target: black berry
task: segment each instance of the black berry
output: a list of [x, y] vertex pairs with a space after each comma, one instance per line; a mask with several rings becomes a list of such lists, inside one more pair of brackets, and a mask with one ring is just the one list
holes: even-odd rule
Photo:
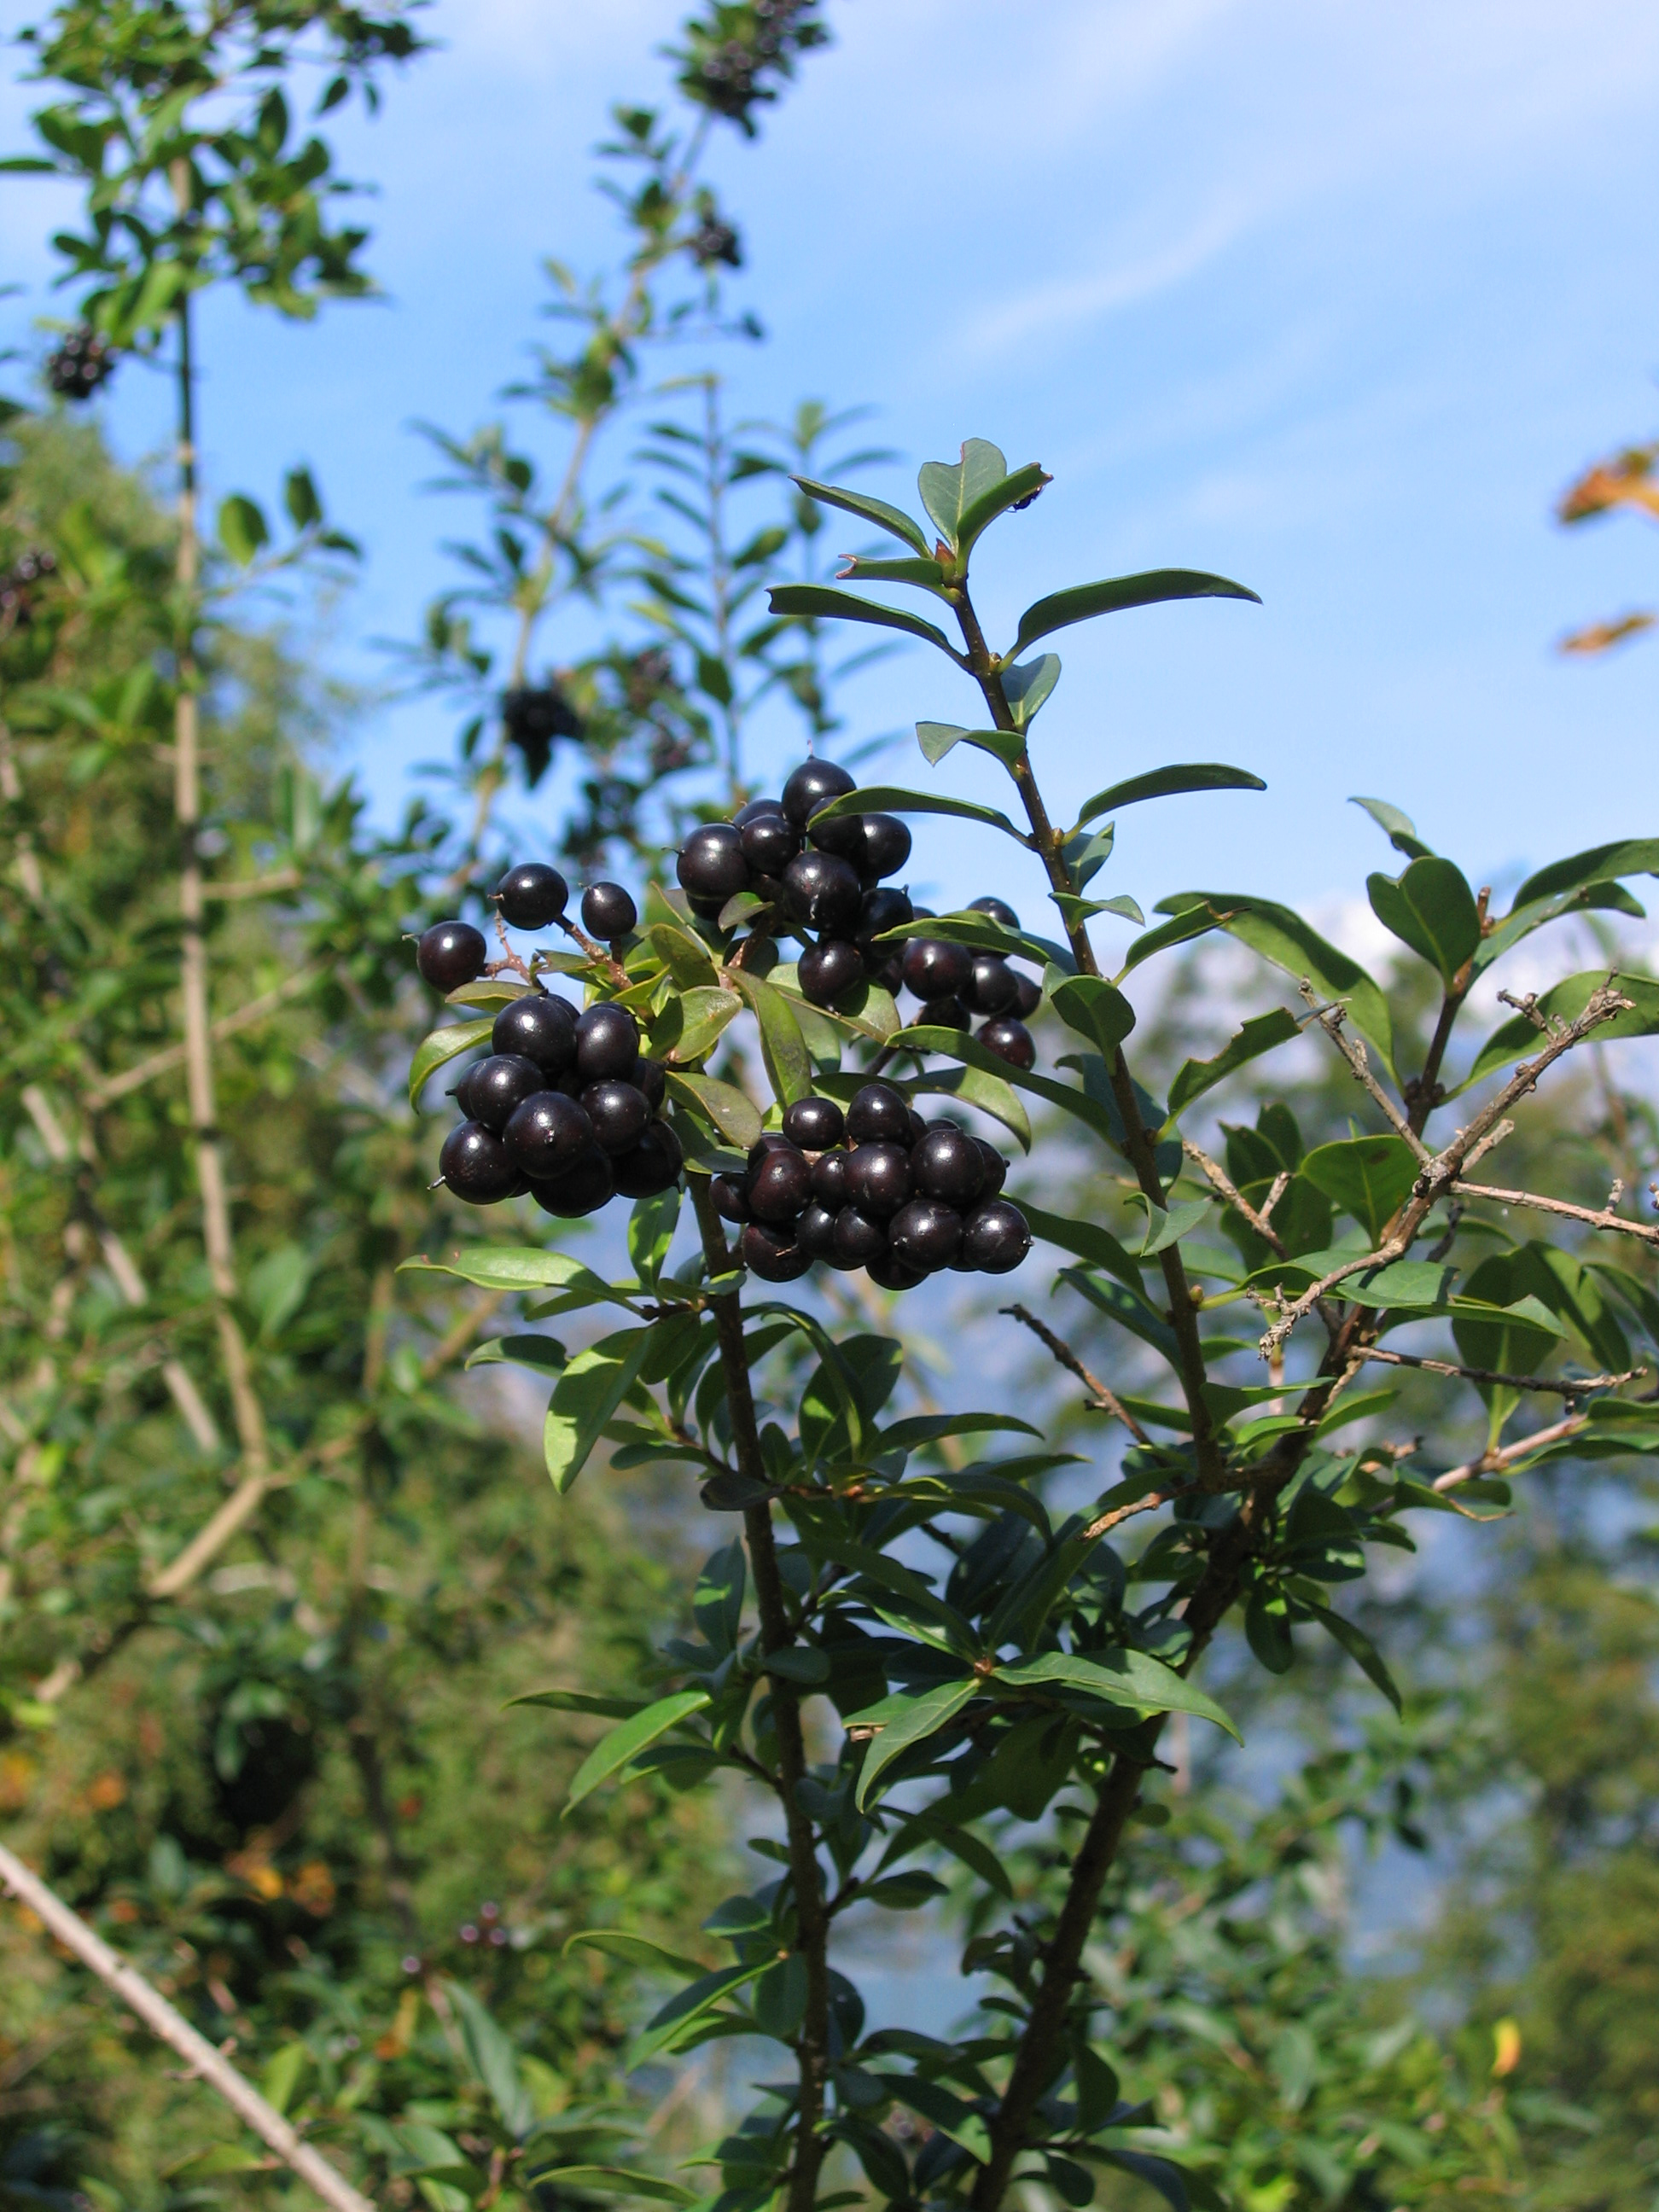
[[878, 1221], [892, 1217], [911, 1195], [912, 1184], [908, 1153], [900, 1144], [878, 1141], [859, 1145], [848, 1156], [845, 1185], [850, 1202], [861, 1213]]
[[650, 1122], [635, 1149], [611, 1162], [617, 1194], [632, 1200], [655, 1196], [672, 1187], [678, 1180], [684, 1160], [683, 1150], [673, 1131], [664, 1122]]
[[866, 861], [864, 818], [857, 813], [823, 820], [823, 811], [835, 802], [824, 800], [815, 809], [806, 825], [807, 840], [815, 848], [842, 857], [862, 873]]
[[641, 1056], [635, 1062], [627, 1079], [644, 1093], [653, 1114], [661, 1112], [665, 1097], [666, 1071], [663, 1064], [652, 1058]]
[[463, 1113], [498, 1134], [518, 1104], [544, 1085], [544, 1073], [529, 1058], [515, 1054], [492, 1054], [470, 1069], [457, 1089], [456, 1099]]
[[846, 1169], [850, 1154], [841, 1149], [824, 1152], [813, 1164], [813, 1191], [815, 1200], [830, 1210], [836, 1211], [847, 1201]]
[[845, 859], [814, 850], [801, 854], [790, 862], [782, 878], [787, 908], [797, 925], [834, 933], [850, 932], [856, 924], [862, 901], [862, 889], [857, 872]]
[[419, 939], [416, 957], [419, 971], [428, 985], [446, 994], [477, 979], [483, 973], [488, 960], [488, 945], [483, 934], [471, 925], [458, 920], [434, 924]]
[[546, 927], [565, 914], [569, 891], [564, 877], [546, 863], [523, 863], [509, 870], [496, 886], [495, 897], [503, 919], [510, 927], [533, 931]]
[[868, 1263], [867, 1271], [872, 1281], [891, 1291], [901, 1291], [915, 1287], [924, 1278], [921, 1273], [888, 1252]]
[[696, 898], [722, 902], [749, 887], [750, 872], [744, 855], [741, 832], [730, 823], [702, 825], [690, 835], [677, 860], [677, 877], [682, 887]]
[[627, 1153], [640, 1141], [652, 1116], [645, 1094], [629, 1081], [608, 1078], [583, 1089], [580, 1103], [592, 1126], [593, 1139], [602, 1152], [613, 1158]]
[[560, 1218], [575, 1218], [594, 1212], [607, 1204], [617, 1190], [612, 1164], [605, 1155], [593, 1148], [581, 1154], [565, 1173], [554, 1179], [532, 1182], [532, 1195], [544, 1210]]
[[912, 836], [908, 826], [897, 817], [885, 813], [865, 814], [863, 872], [868, 877], [878, 879], [896, 874], [908, 862], [912, 848]]
[[974, 1139], [984, 1170], [984, 1180], [981, 1188], [981, 1196], [986, 1199], [993, 1197], [1001, 1190], [1006, 1177], [1007, 1162], [996, 1148], [981, 1139]]
[[980, 1204], [969, 1214], [963, 1224], [960, 1259], [966, 1267], [997, 1275], [1018, 1267], [1030, 1249], [1031, 1234], [1024, 1216], [1014, 1204], [999, 1197]]
[[908, 1116], [908, 1147], [913, 1148], [927, 1132], [928, 1125], [916, 1109], [911, 1107], [907, 1109]]
[[568, 1000], [535, 990], [509, 1002], [497, 1013], [492, 1032], [492, 1048], [496, 1054], [523, 1055], [549, 1076], [559, 1076], [575, 1066], [577, 1012]]
[[1018, 994], [1012, 1010], [1019, 1019], [1027, 1020], [1035, 1013], [1042, 1004], [1042, 994], [1041, 986], [1030, 976], [1015, 970]]
[[778, 1131], [765, 1131], [756, 1141], [747, 1153], [747, 1168], [751, 1174], [757, 1170], [762, 1161], [770, 1153], [776, 1151], [793, 1151], [797, 1149], [789, 1139]]
[[947, 1267], [957, 1256], [963, 1237], [963, 1218], [951, 1206], [933, 1197], [912, 1198], [892, 1218], [888, 1230], [889, 1251], [893, 1260], [923, 1273]]
[[591, 885], [583, 894], [580, 908], [582, 927], [592, 938], [608, 940], [618, 939], [634, 930], [639, 916], [635, 902], [625, 888], [614, 883], [602, 882]]
[[907, 1146], [909, 1140], [908, 1107], [904, 1097], [890, 1085], [874, 1081], [858, 1090], [846, 1112], [846, 1133], [856, 1143], [883, 1140]]
[[921, 1008], [917, 1018], [919, 1025], [967, 1030], [970, 1024], [970, 1018], [959, 999], [953, 996], [928, 1000]]
[[740, 1224], [751, 1218], [744, 1180], [731, 1175], [722, 1174], [711, 1178], [710, 1193], [716, 1212], [726, 1220]]
[[911, 1155], [912, 1176], [916, 1190], [926, 1197], [941, 1200], [957, 1206], [965, 1206], [979, 1197], [985, 1185], [985, 1168], [977, 1140], [962, 1131], [947, 1126], [931, 1128], [913, 1148]]
[[857, 945], [847, 940], [826, 939], [805, 949], [799, 963], [798, 975], [802, 994], [813, 1004], [828, 1007], [865, 977], [865, 960]]
[[991, 894], [972, 900], [967, 910], [984, 915], [1011, 931], [1018, 931], [1020, 925], [1018, 915], [1006, 902]]
[[740, 1255], [745, 1267], [763, 1281], [782, 1282], [795, 1279], [807, 1273], [811, 1264], [811, 1256], [801, 1249], [792, 1230], [772, 1226], [760, 1222], [751, 1222], [744, 1226], [739, 1242]]
[[[861, 941], [876, 939], [911, 921], [914, 915], [908, 895], [893, 886], [883, 886], [865, 892], [854, 934]], [[883, 957], [897, 955], [902, 958], [904, 948], [901, 944], [883, 946]]]
[[777, 878], [800, 849], [800, 833], [779, 810], [757, 815], [741, 827], [741, 848], [747, 865], [758, 877]]
[[783, 813], [781, 799], [763, 796], [745, 803], [732, 818], [734, 825], [740, 829], [763, 815]]
[[836, 1214], [833, 1236], [833, 1259], [836, 1265], [845, 1267], [866, 1266], [885, 1253], [887, 1238], [885, 1226], [848, 1204], [842, 1207]]
[[971, 983], [962, 995], [966, 1004], [976, 1013], [994, 1017], [1011, 1012], [1018, 998], [1018, 980], [1008, 963], [997, 955], [981, 953], [974, 958]]
[[833, 1261], [836, 1212], [813, 1199], [805, 1208], [795, 1226], [795, 1238], [799, 1249], [814, 1260]]
[[845, 1133], [845, 1118], [840, 1107], [831, 1099], [814, 1096], [795, 1101], [785, 1109], [781, 1120], [782, 1134], [791, 1142], [809, 1152], [823, 1152], [840, 1144]]
[[592, 1127], [584, 1108], [558, 1091], [541, 1091], [522, 1103], [509, 1119], [503, 1132], [505, 1146], [521, 1170], [534, 1180], [550, 1180], [568, 1171], [593, 1144]]
[[1027, 1070], [1034, 1066], [1036, 1055], [1034, 1040], [1023, 1023], [1012, 1015], [1006, 1015], [986, 1023], [977, 1033], [977, 1042], [1018, 1069]]
[[913, 938], [903, 949], [903, 978], [907, 988], [925, 1002], [956, 996], [966, 990], [973, 976], [974, 957], [969, 948], [939, 939]]
[[866, 973], [871, 980], [896, 998], [902, 984], [902, 963], [896, 951], [886, 946], [877, 945], [862, 947]]
[[493, 1204], [512, 1194], [518, 1186], [520, 1170], [500, 1137], [475, 1121], [461, 1121], [447, 1133], [440, 1154], [440, 1174], [452, 1194], [466, 1203], [478, 1205]]
[[783, 787], [781, 803], [783, 812], [799, 828], [803, 828], [816, 806], [830, 799], [844, 795], [856, 788], [855, 780], [842, 768], [826, 761], [812, 758], [793, 770]]
[[84, 324], [71, 331], [58, 346], [47, 356], [45, 366], [48, 386], [58, 396], [79, 400], [90, 397], [112, 374], [114, 363], [107, 339]]
[[576, 1022], [576, 1068], [585, 1083], [628, 1077], [639, 1054], [640, 1030], [633, 1013], [626, 1007], [604, 1001], [590, 1006]]
[[749, 1173], [746, 1189], [753, 1217], [764, 1223], [790, 1223], [798, 1218], [809, 1201], [812, 1189], [812, 1166], [800, 1152], [791, 1147], [770, 1152]]

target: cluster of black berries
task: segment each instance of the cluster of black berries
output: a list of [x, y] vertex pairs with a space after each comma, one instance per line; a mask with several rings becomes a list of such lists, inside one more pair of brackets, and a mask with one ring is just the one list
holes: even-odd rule
[[[758, 897], [792, 933], [808, 940], [797, 969], [801, 994], [815, 1004], [830, 1008], [867, 977], [895, 994], [906, 988], [921, 1000], [920, 1021], [965, 1030], [975, 1015], [987, 1018], [977, 1036], [987, 1048], [1021, 1069], [1035, 1064], [1035, 1046], [1023, 1019], [1040, 1004], [1040, 988], [1002, 957], [938, 939], [914, 937], [901, 949], [883, 936], [928, 913], [913, 907], [908, 894], [883, 882], [904, 866], [911, 852], [910, 831], [898, 817], [878, 811], [822, 819], [832, 802], [856, 790], [856, 782], [843, 767], [813, 758], [794, 769], [783, 786], [781, 798], [753, 800], [728, 822], [703, 825], [692, 832], [679, 854], [676, 872], [694, 913], [716, 921], [740, 894]], [[971, 906], [1008, 928], [1018, 928], [1018, 916], [1000, 899], [985, 896]]]
[[781, 1133], [763, 1134], [751, 1150], [744, 1176], [717, 1176], [711, 1185], [714, 1205], [726, 1219], [741, 1224], [739, 1247], [744, 1267], [764, 1281], [788, 1281], [805, 1274], [816, 1260], [848, 1273], [863, 1267], [876, 1283], [891, 1291], [908, 1289], [941, 1268], [1002, 1274], [1018, 1266], [1030, 1248], [1030, 1231], [1020, 1209], [1000, 1195], [1008, 1164], [996, 1149], [947, 1119], [925, 1121], [895, 1087], [876, 1080], [859, 1090], [846, 1110], [823, 1097], [799, 1100], [784, 1110]]
[[57, 570], [55, 556], [46, 548], [27, 550], [0, 575], [0, 627], [9, 630], [28, 619], [32, 603], [32, 587]]
[[[629, 1008], [600, 1000], [580, 1013], [569, 1000], [534, 988], [502, 1006], [493, 1024], [490, 1054], [469, 1067], [453, 1092], [465, 1118], [447, 1136], [440, 1157], [441, 1180], [457, 1198], [480, 1205], [528, 1194], [548, 1212], [567, 1218], [594, 1212], [616, 1195], [631, 1200], [657, 1195], [677, 1182], [683, 1163], [682, 1146], [660, 1118], [666, 1078], [661, 1064], [640, 1054], [640, 1027]], [[508, 870], [494, 895], [504, 922], [514, 928], [538, 930], [556, 923], [568, 929], [568, 886], [556, 868], [532, 862]], [[449, 993], [477, 979], [486, 969], [489, 945], [481, 932], [463, 921], [437, 923], [421, 937], [416, 957], [421, 973], [434, 988]], [[618, 884], [597, 883], [584, 892], [580, 910], [586, 934], [614, 941], [628, 937], [638, 917], [634, 900]]]
[[722, 264], [736, 270], [743, 265], [743, 255], [738, 232], [731, 225], [708, 212], [687, 239], [684, 250], [700, 269]]
[[70, 331], [60, 345], [47, 356], [45, 366], [48, 386], [58, 396], [77, 400], [87, 398], [98, 390], [113, 371], [114, 360], [108, 341], [89, 326], [82, 325]]
[[[796, 54], [827, 42], [829, 33], [817, 17], [818, 0], [754, 0], [750, 12], [755, 24], [746, 40], [733, 37], [717, 46], [708, 41], [681, 76], [681, 86], [691, 95], [753, 135], [754, 125], [747, 110], [755, 103], [775, 100], [777, 91], [763, 81], [768, 70], [788, 76]], [[706, 27], [693, 25], [708, 40]]]
[[509, 688], [501, 699], [501, 716], [505, 736], [522, 754], [527, 785], [533, 787], [549, 766], [555, 742], [561, 738], [579, 738], [584, 730], [581, 720], [557, 685], [550, 682], [541, 685]]

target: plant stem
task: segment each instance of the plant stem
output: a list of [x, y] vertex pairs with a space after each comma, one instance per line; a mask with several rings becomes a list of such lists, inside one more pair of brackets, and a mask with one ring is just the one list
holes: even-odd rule
[[[793, 2158], [788, 2179], [787, 2212], [811, 2212], [826, 2147], [818, 2128], [824, 2109], [830, 2058], [828, 1951], [830, 1920], [811, 1821], [799, 1802], [799, 1786], [808, 1777], [799, 1691], [777, 1676], [770, 1678], [771, 1713], [779, 1750], [775, 1786], [783, 1806], [798, 1923], [798, 1947], [808, 1970], [805, 2017], [796, 2044], [799, 2090]], [[712, 1297], [738, 1469], [747, 1479], [763, 1484], [769, 1480], [759, 1437], [744, 1343], [740, 1298], [736, 1292]], [[744, 1508], [744, 1522], [764, 1650], [769, 1655], [795, 1642], [777, 1559], [769, 1502]], [[689, 1179], [710, 1275], [730, 1271], [733, 1262], [703, 1176]]]

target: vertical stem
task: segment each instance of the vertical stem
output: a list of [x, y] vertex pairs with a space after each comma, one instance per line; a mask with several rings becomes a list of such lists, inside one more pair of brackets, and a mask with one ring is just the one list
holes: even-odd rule
[[[776, 1676], [770, 1678], [770, 1707], [778, 1744], [777, 1790], [784, 1809], [798, 1922], [799, 1948], [808, 1969], [805, 2019], [796, 2043], [799, 2095], [793, 2158], [788, 2179], [787, 2212], [811, 2212], [826, 2147], [818, 2129], [824, 2110], [829, 2067], [829, 1917], [811, 1821], [799, 1802], [799, 1787], [808, 1777], [798, 1689]], [[733, 1293], [712, 1298], [738, 1468], [750, 1480], [767, 1482], [744, 1340], [741, 1300]], [[769, 1503], [744, 1510], [744, 1519], [764, 1650], [770, 1654], [794, 1642], [778, 1563]], [[730, 1271], [732, 1261], [704, 1177], [688, 1178], [711, 1277]]]
[[[199, 567], [193, 366], [190, 294], [183, 294], [178, 310], [178, 544], [175, 577], [179, 588], [181, 633], [174, 719], [174, 801], [180, 848], [181, 987], [187, 1090], [203, 1212], [204, 1241], [215, 1303], [217, 1334], [247, 1476], [261, 1482], [268, 1476], [269, 1457], [262, 1411], [254, 1389], [246, 1346], [231, 1307], [236, 1288], [229, 1212], [218, 1129], [211, 1052], [202, 866], [198, 842], [201, 812], [198, 670], [194, 651], [194, 603]], [[183, 210], [189, 206], [189, 179], [186, 173], [174, 173], [174, 188]]]

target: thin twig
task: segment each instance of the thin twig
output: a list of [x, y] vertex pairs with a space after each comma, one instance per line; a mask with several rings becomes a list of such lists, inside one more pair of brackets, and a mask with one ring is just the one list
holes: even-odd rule
[[1368, 1361], [1408, 1367], [1486, 1385], [1556, 1395], [1571, 1399], [1595, 1391], [1615, 1389], [1648, 1372], [1644, 1365], [1619, 1374], [1602, 1374], [1589, 1377], [1548, 1379], [1483, 1369], [1428, 1357], [1374, 1347], [1353, 1347], [1348, 1355], [1353, 1362]]
[[335, 2212], [375, 2212], [375, 2206], [299, 2136], [287, 2120], [216, 2050], [138, 1971], [124, 1960], [15, 1855], [0, 1844], [0, 1880], [42, 1923], [49, 1933], [113, 1992], [257, 2133], [262, 2141]]
[[1066, 1344], [1022, 1304], [1016, 1304], [1000, 1311], [1017, 1320], [1038, 1337], [1057, 1361], [1079, 1378], [1093, 1395], [1093, 1409], [1106, 1412], [1120, 1420], [1139, 1444], [1149, 1444], [1152, 1439], [1108, 1385], [1093, 1374]]
[[[210, 1041], [216, 1043], [262, 1021], [282, 1006], [300, 997], [328, 972], [319, 966], [302, 969], [270, 990], [211, 1023], [208, 1034]], [[96, 1113], [161, 1074], [184, 1063], [186, 1048], [180, 1042], [162, 1048], [93, 1087], [84, 1096], [83, 1104], [87, 1111]]]
[[1221, 1166], [1191, 1139], [1182, 1139], [1183, 1153], [1198, 1167], [1224, 1201], [1239, 1212], [1249, 1225], [1283, 1257], [1283, 1241], [1271, 1226], [1268, 1216], [1288, 1183], [1289, 1175], [1281, 1173], [1272, 1186], [1264, 1208], [1259, 1212], [1246, 1200]]
[[1587, 1425], [1588, 1415], [1575, 1412], [1552, 1425], [1509, 1445], [1492, 1450], [1434, 1479], [1432, 1488], [1442, 1494], [1480, 1476], [1501, 1472], [1522, 1458], [1553, 1443], [1579, 1433]]
[[1618, 1231], [1653, 1245], [1659, 1246], [1659, 1226], [1646, 1224], [1615, 1214], [1611, 1208], [1591, 1209], [1525, 1191], [1493, 1187], [1460, 1180], [1450, 1186], [1458, 1195], [1540, 1211], [1581, 1221], [1597, 1230]]
[[1363, 1042], [1347, 1038], [1341, 1030], [1346, 1008], [1322, 1005], [1310, 981], [1304, 977], [1299, 985], [1300, 994], [1313, 1011], [1316, 1020], [1349, 1066], [1353, 1075], [1376, 1103], [1396, 1133], [1409, 1145], [1421, 1164], [1427, 1165], [1431, 1157], [1422, 1139], [1370, 1073], [1367, 1051]]

